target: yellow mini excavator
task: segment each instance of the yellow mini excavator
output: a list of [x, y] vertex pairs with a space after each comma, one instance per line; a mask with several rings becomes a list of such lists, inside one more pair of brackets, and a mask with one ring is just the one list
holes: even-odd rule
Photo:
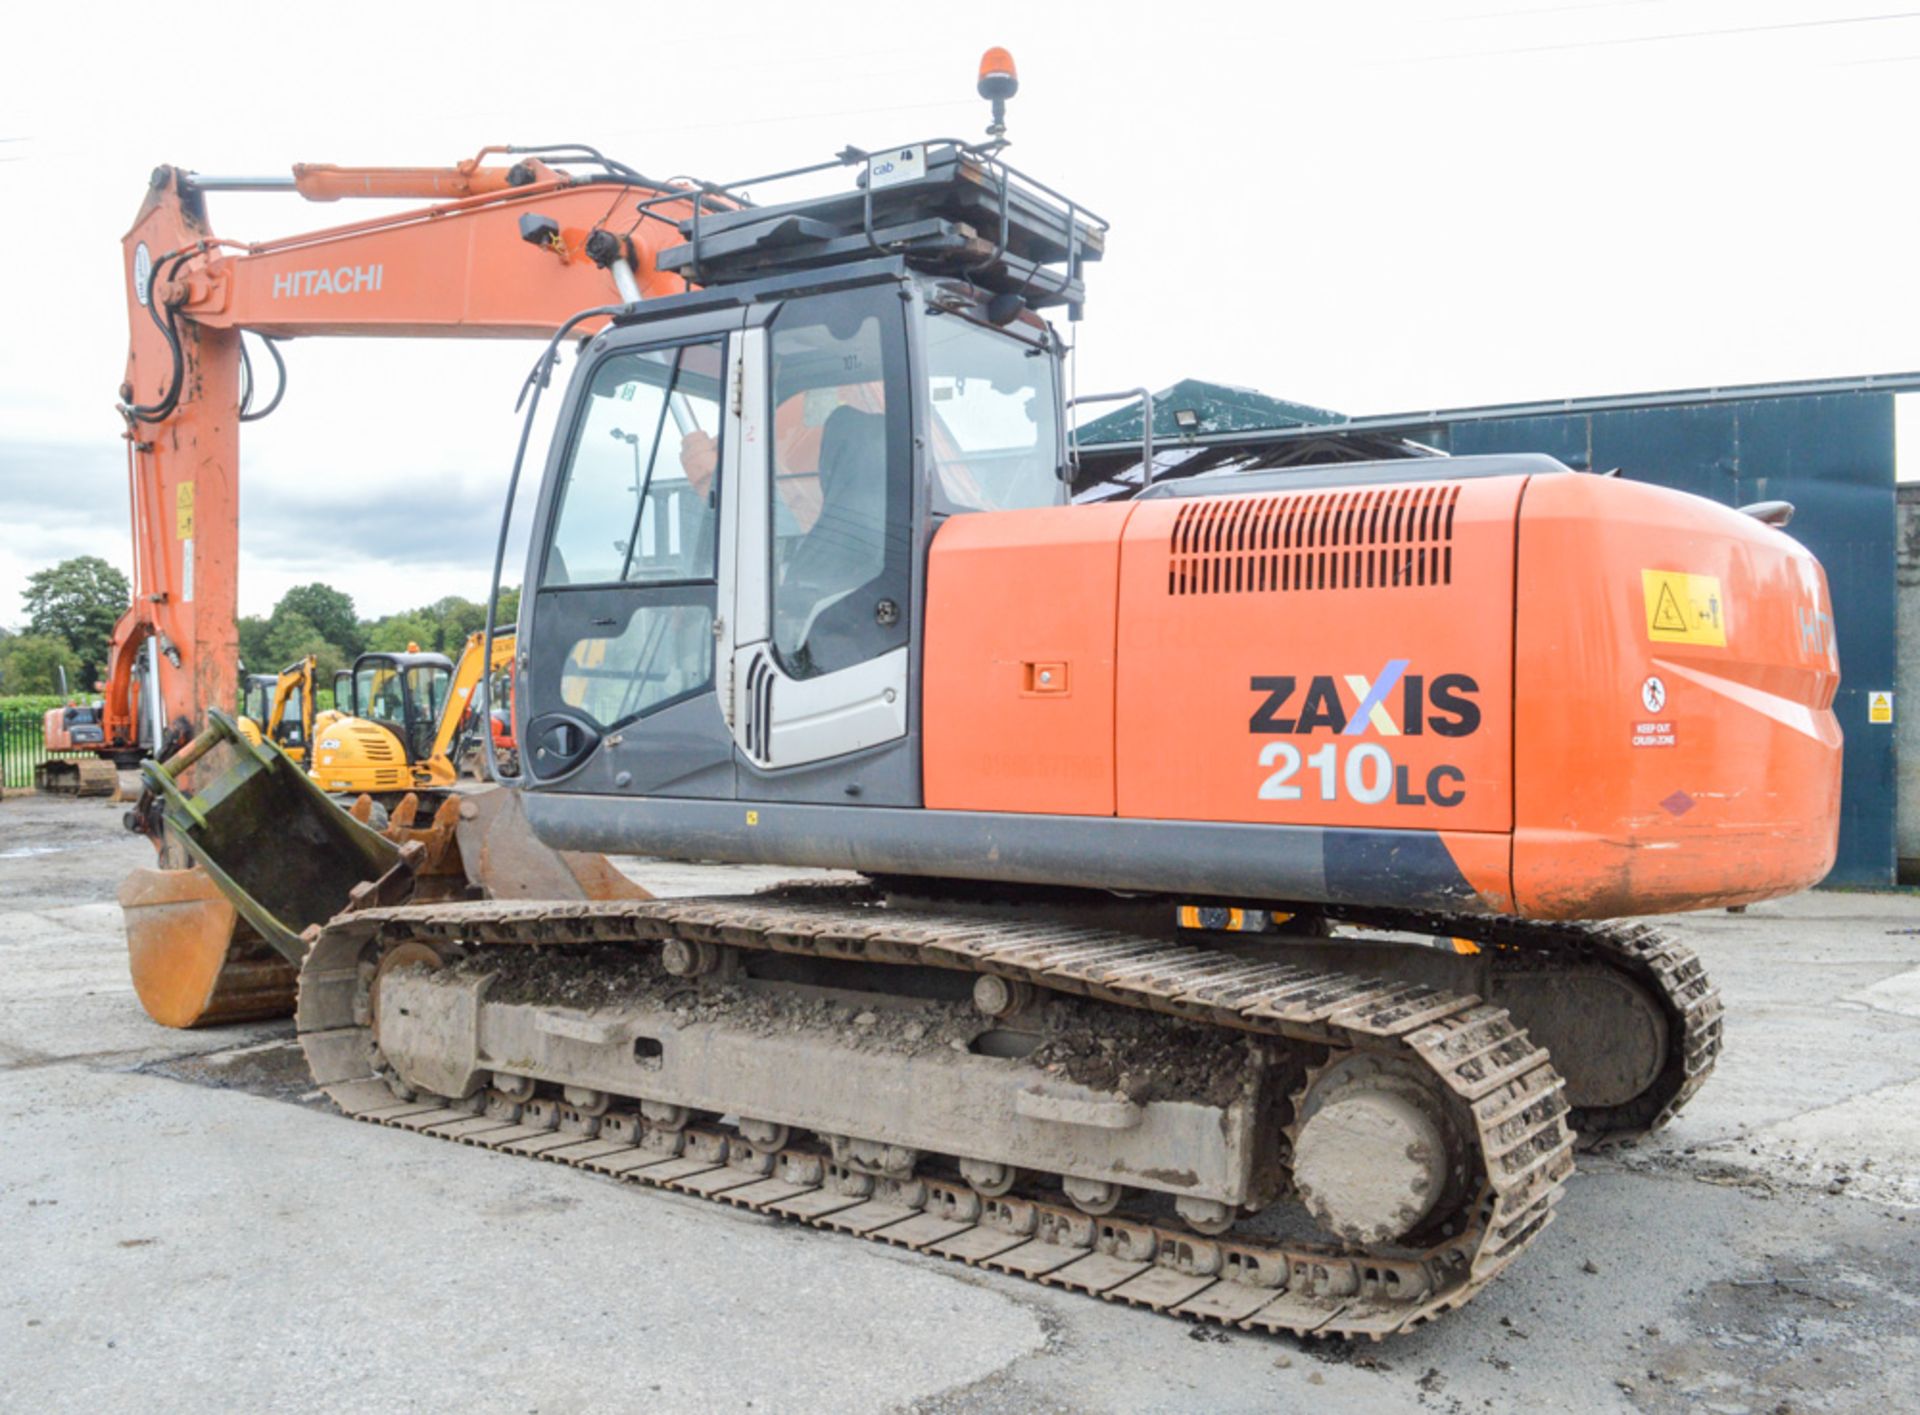
[[309, 654], [280, 670], [279, 674], [248, 674], [242, 694], [242, 714], [238, 720], [238, 728], [247, 741], [256, 746], [267, 736], [297, 763], [305, 763], [315, 724], [314, 695], [316, 656]]
[[329, 793], [382, 797], [414, 790], [452, 787], [459, 776], [455, 749], [479, 684], [510, 667], [514, 643], [512, 634], [496, 636], [490, 661], [484, 663], [483, 634], [468, 637], [457, 664], [441, 653], [423, 652], [411, 643], [406, 652], [372, 652], [360, 655], [352, 669], [344, 701], [336, 687], [336, 707], [342, 714], [327, 721], [316, 741], [309, 774]]

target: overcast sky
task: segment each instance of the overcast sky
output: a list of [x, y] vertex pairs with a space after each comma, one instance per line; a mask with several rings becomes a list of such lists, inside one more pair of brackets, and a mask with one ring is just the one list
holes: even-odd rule
[[[124, 451], [113, 403], [127, 348], [118, 243], [158, 162], [214, 173], [284, 172], [295, 161], [446, 165], [491, 142], [587, 141], [650, 173], [730, 178], [929, 135], [977, 135], [987, 117], [971, 83], [986, 44], [1012, 48], [1024, 86], [1009, 110], [1014, 159], [1114, 222], [1078, 336], [1082, 390], [1205, 377], [1352, 413], [1920, 368], [1912, 147], [1920, 66], [1920, 14], [1864, 0], [1346, 0], [1337, 4], [815, 4], [735, 2], [681, 12], [423, 4], [250, 6], [173, 23], [149, 7], [28, 5], [9, 13], [0, 139], [0, 625], [17, 625], [26, 574], [74, 553], [129, 563]], [[244, 435], [241, 609], [264, 614], [287, 585], [325, 578], [377, 615], [448, 593], [482, 596], [516, 428], [510, 406], [534, 347], [517, 342], [305, 340], [285, 345], [292, 385], [280, 410]], [[278, 197], [215, 196], [213, 225], [231, 239], [262, 239], [372, 213]]]

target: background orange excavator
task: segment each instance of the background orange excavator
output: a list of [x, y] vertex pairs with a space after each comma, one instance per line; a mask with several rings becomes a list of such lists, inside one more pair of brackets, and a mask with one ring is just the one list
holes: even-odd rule
[[[274, 341], [316, 336], [545, 338], [579, 310], [683, 291], [685, 280], [655, 270], [651, 253], [698, 193], [656, 182], [582, 147], [489, 150], [446, 169], [298, 166], [289, 177], [215, 178], [159, 167], [123, 247], [131, 346], [122, 390], [134, 550], [133, 601], [112, 635], [104, 697], [89, 747], [118, 764], [174, 758], [217, 709], [231, 701], [239, 672], [236, 620], [241, 426], [277, 408], [287, 371]], [[158, 829], [152, 794], [131, 816], [162, 848], [162, 869], [136, 872], [123, 889], [135, 983], [151, 1014], [175, 1026], [282, 1013], [290, 1008], [294, 945], [259, 928]], [[517, 812], [468, 802], [467, 850], [458, 850], [444, 793], [424, 795], [388, 831], [399, 841], [418, 836], [441, 858], [446, 889], [503, 889], [487, 861], [514, 862], [514, 889], [530, 889], [529, 869], [563, 897], [627, 895], [635, 891], [598, 857], [548, 853], [517, 828]], [[292, 191], [318, 203], [351, 198], [430, 198], [438, 204], [253, 245], [217, 237], [206, 210], [209, 193]], [[282, 386], [256, 408], [243, 332], [262, 337]], [[618, 197], [654, 197], [653, 215], [617, 231], [600, 224]], [[249, 828], [271, 835], [276, 813], [262, 802]], [[470, 823], [482, 816], [493, 848], [481, 849]], [[269, 763], [271, 748], [250, 748]]]

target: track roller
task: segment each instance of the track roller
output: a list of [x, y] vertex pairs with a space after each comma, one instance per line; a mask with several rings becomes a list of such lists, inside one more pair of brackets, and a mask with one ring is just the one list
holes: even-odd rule
[[1125, 1187], [1108, 1181], [1068, 1176], [1063, 1179], [1063, 1189], [1073, 1204], [1084, 1213], [1097, 1217], [1112, 1213], [1120, 1205], [1125, 1193]]

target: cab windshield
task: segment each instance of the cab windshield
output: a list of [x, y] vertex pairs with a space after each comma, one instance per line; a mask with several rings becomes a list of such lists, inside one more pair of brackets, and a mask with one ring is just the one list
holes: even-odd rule
[[425, 724], [429, 743], [444, 706], [451, 678], [451, 668], [440, 664], [419, 664], [407, 669], [408, 691], [412, 702], [416, 725]]
[[1048, 350], [946, 313], [931, 313], [926, 323], [926, 355], [932, 462], [945, 496], [958, 508], [972, 510], [1019, 509], [1056, 504], [1064, 498], [1059, 474], [1061, 450], [1053, 389], [1054, 359]]
[[453, 670], [446, 663], [416, 663], [403, 668], [388, 660], [356, 667], [354, 674], [354, 700], [360, 715], [393, 728], [402, 739], [410, 760], [421, 760], [430, 755], [439, 715], [448, 694]]
[[280, 719], [273, 731], [274, 739], [287, 747], [304, 747], [303, 687], [295, 684], [290, 690], [283, 705]]
[[397, 667], [388, 661], [356, 667], [354, 678], [354, 700], [361, 715], [373, 721], [404, 725], [406, 713], [403, 681]]
[[275, 679], [253, 675], [243, 691], [243, 714], [264, 729], [268, 726], [267, 719], [270, 711]]

